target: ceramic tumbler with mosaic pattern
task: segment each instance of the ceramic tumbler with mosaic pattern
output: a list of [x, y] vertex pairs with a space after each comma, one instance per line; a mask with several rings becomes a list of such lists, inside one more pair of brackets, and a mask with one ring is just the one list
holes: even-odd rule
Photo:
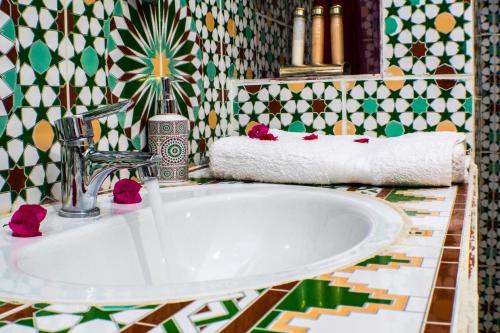
[[148, 134], [149, 148], [151, 152], [156, 154], [161, 157], [159, 177], [159, 181], [163, 183], [173, 183], [186, 181], [188, 178], [188, 141], [190, 126], [188, 119], [180, 115], [174, 114], [162, 114], [150, 118], [148, 122]]

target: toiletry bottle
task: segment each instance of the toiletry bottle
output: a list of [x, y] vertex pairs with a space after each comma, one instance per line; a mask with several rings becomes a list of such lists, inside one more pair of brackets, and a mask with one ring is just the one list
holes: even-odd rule
[[177, 113], [177, 105], [171, 89], [171, 81], [167, 76], [160, 79], [162, 92], [157, 107], [157, 114], [148, 120], [148, 142], [150, 151], [160, 156], [161, 158], [159, 177], [159, 181], [165, 183], [172, 183], [186, 181], [188, 178], [189, 133], [190, 129], [190, 124], [187, 118]]
[[297, 7], [293, 14], [293, 28], [292, 51], [292, 66], [300, 66], [304, 65], [304, 54], [305, 32], [305, 8]]
[[314, 65], [319, 65], [323, 64], [324, 50], [324, 10], [323, 6], [314, 6], [312, 12], [312, 59], [311, 63]]
[[331, 7], [330, 12], [331, 18], [330, 23], [331, 39], [331, 43], [332, 63], [340, 65], [344, 63], [344, 37], [343, 30], [342, 11], [342, 7], [339, 5], [335, 5]]

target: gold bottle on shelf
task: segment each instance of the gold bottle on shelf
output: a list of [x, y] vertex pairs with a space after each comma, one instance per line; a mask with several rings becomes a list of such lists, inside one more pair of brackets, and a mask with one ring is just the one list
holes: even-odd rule
[[339, 5], [335, 5], [330, 8], [331, 21], [330, 19], [331, 44], [332, 64], [344, 64], [344, 37], [343, 30], [342, 11], [342, 7]]
[[319, 65], [323, 64], [324, 60], [324, 10], [323, 6], [315, 6], [312, 10], [312, 52], [311, 63], [314, 65]]

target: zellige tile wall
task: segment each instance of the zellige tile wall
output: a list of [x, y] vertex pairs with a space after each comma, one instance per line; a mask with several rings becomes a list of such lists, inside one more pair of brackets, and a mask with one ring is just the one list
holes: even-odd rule
[[467, 133], [469, 146], [474, 148], [473, 51], [473, 9], [470, 1], [460, 0], [441, 1], [419, 0], [384, 0], [380, 3], [383, 15], [381, 27], [382, 33], [382, 71], [381, 75], [340, 77], [333, 79], [256, 82], [242, 81], [238, 83], [234, 113], [241, 135], [255, 122], [263, 122], [274, 128], [296, 131], [319, 131], [331, 134], [355, 134], [375, 136], [396, 136], [417, 131], [457, 131]]
[[[229, 93], [231, 79], [253, 78], [276, 73], [280, 64], [287, 61], [291, 27], [291, 17], [287, 12], [290, 5], [285, 1], [274, 1], [272, 5], [265, 1], [243, 0], [222, 1], [210, 0], [197, 1], [165, 0], [151, 1], [127, 0], [0, 0], [0, 213], [5, 213], [25, 202], [36, 203], [49, 199], [58, 199], [60, 191], [59, 177], [60, 147], [55, 137], [54, 124], [57, 119], [102, 105], [132, 98], [136, 105], [128, 112], [93, 122], [97, 148], [104, 150], [138, 150], [146, 148], [145, 127], [148, 117], [154, 112], [160, 88], [157, 77], [168, 75], [174, 78], [174, 91], [181, 113], [191, 120], [190, 159], [193, 164], [203, 163], [209, 147], [216, 138], [227, 134], [230, 121]], [[128, 177], [130, 173], [122, 170], [104, 185], [108, 187], [120, 177]]]
[[500, 332], [500, 309], [499, 305], [500, 293], [500, 258], [499, 254], [500, 234], [500, 193], [499, 189], [500, 175], [500, 77], [500, 2], [496, 0], [480, 0], [475, 3], [476, 17], [476, 83], [477, 127], [476, 142], [477, 140], [476, 161], [479, 166], [479, 230], [479, 258], [480, 322], [480, 332]]

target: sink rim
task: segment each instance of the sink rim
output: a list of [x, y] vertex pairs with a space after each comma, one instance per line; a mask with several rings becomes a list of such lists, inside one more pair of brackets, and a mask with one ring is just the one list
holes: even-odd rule
[[[0, 298], [19, 301], [38, 302], [105, 305], [140, 304], [152, 304], [204, 298], [209, 298], [235, 294], [245, 290], [268, 288], [272, 286], [313, 277], [326, 273], [338, 270], [375, 255], [394, 243], [401, 237], [405, 235], [410, 226], [409, 219], [402, 209], [380, 198], [371, 197], [354, 192], [350, 192], [327, 188], [302, 186], [253, 183], [247, 184], [237, 183], [225, 184], [211, 184], [199, 186], [191, 186], [162, 188], [160, 192], [169, 191], [174, 192], [219, 191], [223, 194], [224, 190], [235, 191], [242, 188], [244, 194], [247, 190], [264, 190], [272, 188], [277, 190], [313, 192], [324, 192], [334, 196], [357, 198], [370, 206], [384, 207], [383, 210], [397, 215], [398, 221], [386, 222], [384, 226], [377, 226], [370, 219], [371, 229], [368, 235], [359, 243], [350, 249], [329, 257], [304, 265], [294, 267], [274, 273], [225, 279], [163, 284], [156, 286], [113, 286], [93, 286], [86, 284], [48, 281], [43, 278], [31, 276], [33, 280], [41, 281], [46, 286], [65, 289], [66, 294], [74, 292], [75, 287], [81, 289], [80, 294], [87, 297], [77, 296], [70, 297], [66, 296], [33, 296], [9, 292], [3, 288], [4, 277], [0, 277]], [[66, 220], [73, 225], [62, 232], [72, 231], [77, 233], [79, 228], [101, 228], [102, 224], [94, 222], [112, 217], [110, 210], [112, 206], [108, 195], [99, 195], [99, 204], [103, 210], [103, 214], [99, 217], [80, 221]], [[38, 237], [34, 239], [17, 239], [3, 233], [3, 240], [10, 238], [11, 243], [26, 241], [27, 245], [17, 253], [22, 254], [38, 243], [50, 241], [52, 237], [61, 237], [61, 230], [53, 234], [49, 234], [45, 237]], [[376, 228], [381, 229], [387, 226], [399, 224], [399, 230], [384, 240], [376, 242], [370, 241]], [[145, 199], [146, 204], [142, 205], [127, 206], [125, 210], [133, 211], [149, 207]], [[190, 289], [190, 292], [184, 292], [182, 297], [170, 290]], [[53, 214], [59, 205], [51, 205], [47, 207]], [[0, 238], [0, 252], [6, 247]], [[119, 220], [107, 221], [107, 223], [124, 223]], [[103, 297], [109, 290], [113, 289], [112, 295]], [[30, 276], [29, 272], [19, 271], [25, 276]], [[0, 220], [3, 224], [10, 216]], [[159, 290], [168, 286], [169, 291]], [[52, 224], [57, 223], [57, 219], [53, 219]], [[8, 269], [12, 269], [12, 264], [8, 264]], [[120, 294], [120, 299], [117, 300], [116, 294]], [[89, 294], [89, 288], [94, 291]]]

